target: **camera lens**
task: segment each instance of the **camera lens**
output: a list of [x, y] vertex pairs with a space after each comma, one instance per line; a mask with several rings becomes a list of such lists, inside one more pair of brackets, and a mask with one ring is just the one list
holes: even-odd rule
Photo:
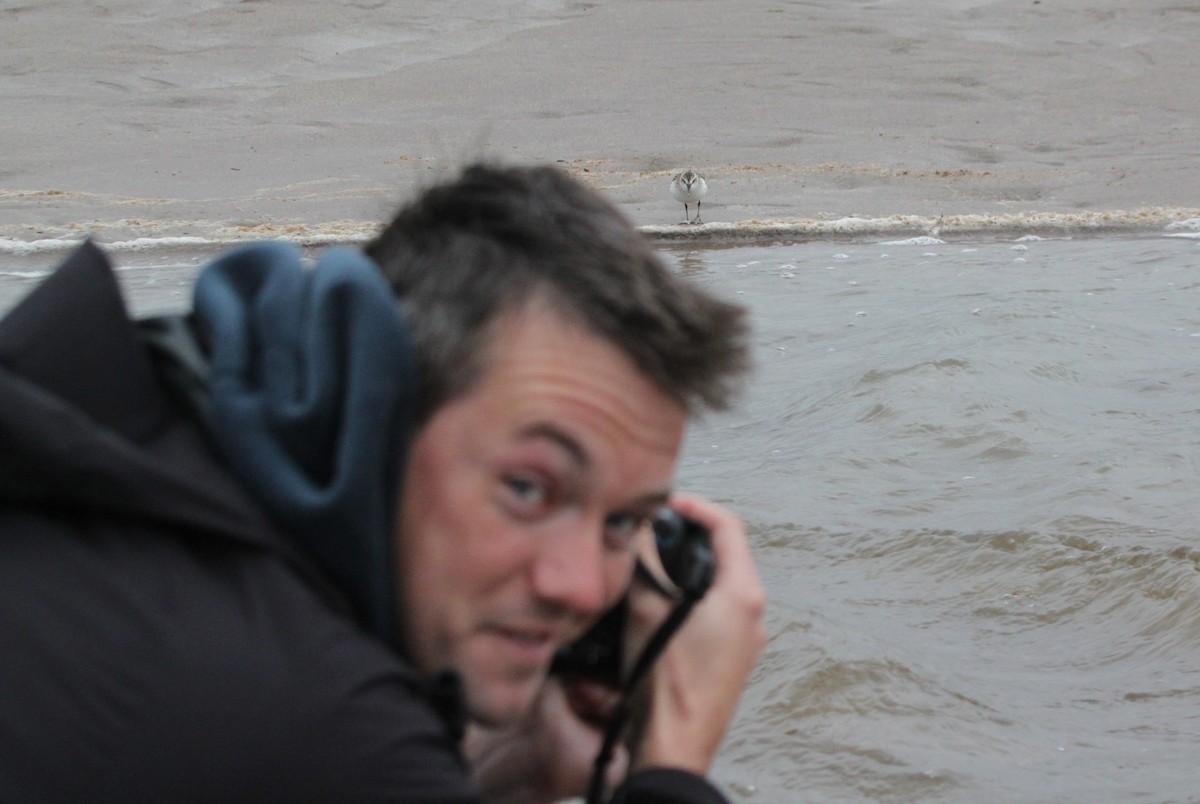
[[667, 577], [683, 594], [695, 597], [703, 595], [712, 580], [714, 570], [710, 536], [704, 527], [669, 508], [665, 508], [654, 518], [653, 527], [659, 558]]

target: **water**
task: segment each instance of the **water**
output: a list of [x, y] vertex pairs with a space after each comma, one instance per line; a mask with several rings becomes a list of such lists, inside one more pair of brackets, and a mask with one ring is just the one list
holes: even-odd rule
[[[688, 438], [680, 483], [730, 504], [746, 516], [770, 599], [770, 640], [713, 774], [738, 801], [1185, 801], [1200, 796], [1200, 549], [1196, 536], [1200, 393], [1200, 241], [1183, 237], [1040, 239], [1006, 237], [975, 241], [828, 242], [663, 252], [685, 273], [752, 308], [758, 374], [737, 410], [699, 423]], [[205, 254], [183, 247], [120, 252], [121, 279], [139, 312], [185, 306], [189, 280]], [[12, 304], [60, 254], [9, 255], [0, 266], [0, 308]]]
[[1197, 801], [1200, 779], [1194, 758], [1200, 745], [1200, 552], [1196, 534], [1200, 391], [1200, 242], [1161, 239], [1035, 240], [895, 245], [827, 243], [673, 253], [682, 269], [747, 303], [755, 314], [758, 376], [742, 408], [694, 430], [681, 471], [684, 484], [720, 498], [746, 514], [771, 600], [769, 645], [720, 758], [716, 776], [746, 801]]
[[[136, 316], [184, 310], [190, 307], [192, 281], [202, 266], [220, 251], [216, 248], [193, 244], [152, 248], [140, 251], [109, 252], [109, 256], [125, 294], [127, 306]], [[57, 248], [51, 250], [22, 253], [9, 253], [0, 258], [0, 316], [40, 283], [69, 252]]]

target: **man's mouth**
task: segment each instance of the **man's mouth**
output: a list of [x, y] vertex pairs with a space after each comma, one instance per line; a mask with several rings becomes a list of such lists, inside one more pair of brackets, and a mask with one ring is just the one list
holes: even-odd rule
[[562, 639], [559, 631], [547, 628], [503, 626], [496, 626], [491, 629], [493, 634], [502, 639], [506, 652], [517, 657], [521, 663], [539, 667], [548, 666]]

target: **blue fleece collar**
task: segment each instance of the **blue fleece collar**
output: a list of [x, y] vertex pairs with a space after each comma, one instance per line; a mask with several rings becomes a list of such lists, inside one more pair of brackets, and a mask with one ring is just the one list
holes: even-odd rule
[[194, 317], [210, 348], [211, 425], [215, 439], [231, 466], [277, 520], [344, 590], [370, 629], [391, 645], [396, 638], [392, 543], [394, 510], [415, 400], [416, 370], [411, 341], [395, 299], [376, 266], [358, 250], [338, 247], [328, 250], [311, 270], [304, 267], [299, 249], [284, 243], [260, 243], [236, 250], [207, 265], [195, 285]]

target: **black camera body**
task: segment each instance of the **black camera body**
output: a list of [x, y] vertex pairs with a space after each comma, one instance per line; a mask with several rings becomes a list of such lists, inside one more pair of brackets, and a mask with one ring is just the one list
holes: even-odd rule
[[[636, 571], [664, 594], [675, 598], [697, 600], [703, 596], [712, 582], [715, 572], [710, 533], [705, 527], [669, 508], [664, 508], [654, 519], [652, 525], [659, 560], [674, 589], [664, 586], [639, 561]], [[551, 674], [584, 679], [618, 687], [620, 682], [622, 659], [621, 649], [627, 617], [627, 600], [623, 598], [577, 640], [559, 650], [550, 668]]]

